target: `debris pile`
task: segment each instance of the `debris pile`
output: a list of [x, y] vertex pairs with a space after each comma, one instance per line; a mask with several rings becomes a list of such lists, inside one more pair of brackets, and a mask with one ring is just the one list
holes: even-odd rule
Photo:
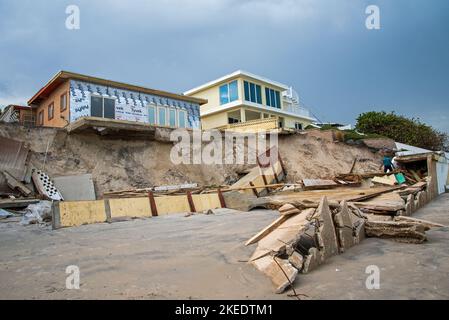
[[[275, 287], [275, 293], [281, 293], [292, 284], [299, 273], [308, 273], [327, 261], [330, 257], [342, 253], [361, 242], [366, 237], [377, 237], [410, 243], [421, 243], [427, 240], [425, 232], [433, 227], [442, 227], [438, 224], [408, 217], [415, 211], [424, 205], [435, 196], [431, 191], [432, 177], [428, 177], [423, 181], [410, 185], [405, 184], [388, 186], [380, 185], [365, 188], [343, 187], [337, 183], [325, 182], [313, 183], [313, 190], [290, 191], [281, 191], [268, 196], [255, 199], [250, 208], [265, 208], [279, 211], [279, 218], [248, 240], [245, 245], [258, 244], [249, 262], [271, 279]], [[311, 186], [310, 180], [306, 180], [305, 186]], [[359, 177], [351, 181], [359, 181]], [[323, 188], [319, 189], [320, 184]]]

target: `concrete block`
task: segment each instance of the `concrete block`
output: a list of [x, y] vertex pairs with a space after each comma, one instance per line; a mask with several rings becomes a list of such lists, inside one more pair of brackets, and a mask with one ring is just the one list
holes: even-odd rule
[[328, 202], [326, 197], [322, 197], [317, 212], [320, 224], [317, 234], [317, 238], [320, 246], [319, 248], [323, 255], [324, 259], [326, 259], [339, 253], [337, 236], [333, 219], [332, 214], [329, 207]]
[[83, 174], [81, 175], [61, 176], [53, 178], [53, 182], [55, 186], [63, 196], [64, 200], [69, 201], [91, 201], [96, 200], [96, 196], [93, 181], [92, 174]]
[[322, 257], [318, 249], [314, 248], [309, 248], [309, 253], [306, 257], [303, 266], [302, 273], [307, 273], [317, 268], [322, 262]]
[[339, 248], [341, 253], [348, 249], [354, 245], [353, 229], [353, 225], [351, 220], [347, 203], [344, 200], [341, 204], [341, 208], [339, 212], [335, 216], [335, 221], [337, 229], [337, 235], [339, 240], [340, 248]]
[[298, 271], [302, 270], [304, 262], [304, 260], [303, 256], [299, 253], [295, 251], [289, 256], [288, 260], [294, 268], [295, 267]]

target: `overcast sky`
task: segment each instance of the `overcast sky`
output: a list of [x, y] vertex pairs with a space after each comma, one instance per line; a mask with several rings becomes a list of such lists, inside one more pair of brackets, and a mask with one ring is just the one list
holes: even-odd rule
[[[449, 1], [445, 0], [275, 0], [269, 1], [247, 0], [96, 0], [92, 1], [36, 0], [0, 1], [0, 104], [24, 103], [60, 69], [179, 93], [239, 69], [245, 70], [293, 86], [300, 94], [302, 100], [321, 121], [354, 123], [359, 113], [371, 110], [395, 111], [399, 114], [417, 117], [441, 130], [449, 132]], [[365, 26], [365, 9], [370, 3], [380, 7], [381, 30], [368, 30]], [[80, 30], [69, 30], [65, 27], [66, 7], [73, 4], [80, 8]]]

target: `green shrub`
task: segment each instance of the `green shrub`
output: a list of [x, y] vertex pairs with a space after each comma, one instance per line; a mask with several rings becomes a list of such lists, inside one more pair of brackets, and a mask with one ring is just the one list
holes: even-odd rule
[[389, 113], [372, 111], [366, 113], [360, 114], [357, 119], [356, 128], [359, 132], [370, 134], [378, 134], [392, 139], [398, 142], [436, 151], [440, 150], [444, 150], [447, 145], [448, 138], [447, 134], [438, 131], [430, 126], [423, 123], [419, 119], [413, 118], [407, 118], [403, 116], [397, 115], [393, 112]]

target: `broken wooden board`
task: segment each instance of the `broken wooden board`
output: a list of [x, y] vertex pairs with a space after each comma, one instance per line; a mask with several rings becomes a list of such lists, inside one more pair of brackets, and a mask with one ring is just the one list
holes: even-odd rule
[[312, 209], [307, 209], [296, 215], [292, 216], [288, 216], [288, 219], [282, 223], [275, 229], [260, 240], [259, 239], [258, 246], [249, 261], [253, 261], [270, 253], [278, 253], [285, 249], [285, 246], [294, 242], [299, 238], [300, 234], [304, 232], [308, 228], [309, 222], [307, 218]]
[[[279, 195], [277, 196], [273, 196], [267, 197], [257, 198], [253, 200], [250, 206], [250, 210], [257, 208], [262, 208], [274, 210], [278, 210], [287, 203], [295, 207], [300, 210], [311, 208], [318, 208], [319, 204], [319, 201], [314, 201], [306, 199], [296, 199], [292, 196], [285, 200], [283, 199], [284, 195]], [[329, 203], [329, 207], [336, 208], [340, 206], [337, 201], [333, 201]], [[296, 192], [300, 198], [302, 192]]]
[[301, 211], [291, 204], [287, 204], [289, 203], [286, 204], [279, 208], [279, 213], [282, 215], [291, 215], [300, 213]]
[[393, 214], [400, 210], [405, 210], [405, 202], [398, 193], [392, 192], [388, 193], [385, 193], [363, 202], [351, 202], [360, 209], [365, 212], [384, 214]]
[[367, 236], [371, 237], [375, 237], [391, 239], [395, 240], [399, 242], [412, 243], [421, 243], [427, 240], [425, 232], [428, 228], [424, 224], [412, 222], [382, 221], [370, 221], [368, 220], [365, 225], [365, 231]]
[[438, 223], [436, 223], [431, 221], [420, 219], [409, 217], [401, 216], [399, 216], [394, 218], [394, 221], [405, 221], [418, 223], [422, 224], [428, 228], [431, 229], [429, 228], [449, 227]]
[[7, 171], [3, 171], [3, 175], [4, 175], [8, 186], [13, 190], [17, 190], [21, 192], [24, 196], [28, 196], [32, 194], [32, 191], [19, 181]]
[[251, 263], [260, 271], [270, 278], [272, 282], [275, 287], [275, 293], [280, 294], [288, 287], [293, 283], [298, 273], [298, 270], [292, 266], [288, 260], [282, 259], [270, 255], [257, 259]]
[[305, 190], [325, 189], [327, 189], [334, 188], [340, 186], [336, 182], [332, 180], [316, 179], [303, 179], [302, 181]]
[[29, 147], [27, 143], [23, 141], [20, 141], [1, 136], [0, 137], [0, 171], [8, 171], [12, 175], [19, 181], [23, 181], [26, 173], [27, 168], [27, 164], [29, 156]]
[[393, 186], [397, 184], [397, 182], [396, 178], [394, 174], [387, 176], [377, 176], [372, 179], [372, 183], [376, 183], [381, 184]]
[[30, 204], [34, 204], [39, 202], [41, 200], [37, 199], [0, 199], [0, 208], [17, 208], [26, 207]]
[[339, 203], [344, 200], [348, 201], [363, 201], [377, 196], [381, 194], [397, 190], [402, 187], [377, 186], [372, 188], [363, 188], [341, 187], [336, 189], [303, 191], [301, 192], [287, 191], [271, 196], [260, 198], [253, 203], [252, 207], [259, 206], [263, 207], [266, 204], [275, 204], [269, 208], [272, 209], [277, 209], [286, 203], [289, 203], [300, 209], [304, 207], [318, 207], [322, 197], [326, 196], [331, 207], [339, 207]]
[[409, 171], [417, 182], [420, 182], [422, 179], [417, 173], [415, 170], [409, 170]]
[[270, 233], [289, 218], [289, 217], [290, 216], [282, 215], [279, 217], [269, 225], [260, 231], [246, 242], [245, 245], [246, 246], [253, 244], [257, 242], [264, 237]]

